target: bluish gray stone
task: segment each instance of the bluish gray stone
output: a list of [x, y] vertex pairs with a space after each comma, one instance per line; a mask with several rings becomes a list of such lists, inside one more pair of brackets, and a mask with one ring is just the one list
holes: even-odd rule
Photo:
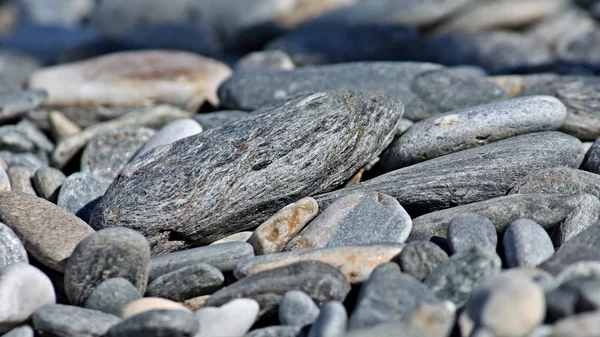
[[581, 169], [590, 172], [597, 174], [600, 174], [600, 138], [595, 140], [592, 145], [586, 153], [584, 160], [581, 166]]
[[506, 260], [509, 267], [518, 267], [522, 266], [533, 267], [538, 265], [549, 258], [555, 253], [552, 241], [546, 231], [538, 224], [534, 221], [527, 219], [520, 219], [513, 222], [506, 230], [503, 237], [503, 244]]
[[48, 165], [48, 161], [42, 161], [41, 159], [30, 153], [15, 153], [8, 151], [0, 151], [0, 158], [9, 166], [20, 166], [25, 167], [34, 171], [44, 166]]
[[0, 222], [0, 269], [14, 263], [22, 262], [23, 263], [28, 263], [27, 253], [21, 241], [12, 229], [4, 224]]
[[199, 326], [197, 319], [190, 313], [179, 310], [151, 310], [133, 316], [111, 327], [103, 336], [106, 337], [161, 337], [165, 336], [182, 337], [192, 337], [198, 332]]
[[40, 167], [35, 173], [33, 177], [33, 185], [39, 196], [49, 201], [53, 202], [57, 202], [58, 196], [62, 185], [66, 179], [66, 177], [63, 172], [57, 169], [50, 167]]
[[220, 288], [224, 281], [224, 277], [220, 270], [206, 263], [200, 263], [184, 267], [162, 275], [158, 277], [148, 284], [146, 291], [146, 296], [166, 298], [178, 302], [182, 302], [188, 299], [204, 295], [210, 294], [217, 289]]
[[142, 297], [138, 289], [127, 280], [121, 277], [114, 278], [111, 278], [104, 281], [95, 287], [86, 300], [84, 304], [85, 308], [97, 310], [117, 316], [120, 316], [122, 310], [130, 303]]
[[311, 325], [319, 315], [320, 310], [309, 295], [303, 292], [294, 290], [286, 293], [279, 305], [279, 320], [282, 325], [301, 326]]
[[498, 239], [495, 226], [489, 219], [481, 215], [470, 213], [462, 213], [453, 216], [448, 226], [448, 234], [447, 238], [450, 248], [453, 253], [471, 248], [476, 246], [496, 252], [496, 248]]
[[122, 321], [119, 317], [94, 310], [81, 308], [76, 306], [57, 304], [45, 306], [37, 310], [33, 315], [33, 325], [36, 331], [42, 335], [68, 337], [90, 337], [103, 336], [113, 326]]
[[4, 150], [11, 151], [17, 153], [24, 153], [29, 152], [35, 155], [44, 162], [48, 162], [48, 154], [53, 151], [54, 145], [33, 123], [25, 119], [14, 125], [7, 125], [0, 127], [0, 148]]
[[517, 182], [510, 192], [510, 194], [551, 194], [555, 193], [564, 194], [581, 194], [586, 193], [600, 198], [600, 175], [593, 173], [577, 169], [565, 167], [557, 167], [555, 168], [550, 168], [533, 172]]
[[414, 241], [407, 244], [398, 257], [397, 261], [401, 268], [402, 272], [407, 274], [421, 281], [425, 279], [429, 273], [439, 265], [448, 259], [447, 253], [437, 245], [428, 241]]
[[34, 332], [33, 328], [28, 325], [24, 325], [17, 327], [2, 335], [2, 337], [34, 337]]
[[205, 131], [211, 129], [217, 128], [227, 124], [239, 121], [249, 117], [249, 113], [245, 111], [235, 110], [225, 110], [208, 113], [203, 113], [191, 116], [192, 118], [199, 123]]
[[340, 301], [330, 301], [322, 307], [319, 315], [311, 327], [307, 337], [343, 337], [346, 333], [348, 317], [345, 307]]
[[76, 172], [67, 177], [61, 186], [57, 201], [57, 205], [75, 215], [87, 223], [89, 223], [91, 214], [101, 199], [107, 189], [111, 185], [111, 180], [95, 175], [89, 172]]
[[153, 149], [159, 146], [170, 144], [180, 139], [195, 135], [202, 132], [202, 126], [192, 119], [181, 119], [172, 122], [163, 127], [140, 147], [131, 158], [132, 161]]

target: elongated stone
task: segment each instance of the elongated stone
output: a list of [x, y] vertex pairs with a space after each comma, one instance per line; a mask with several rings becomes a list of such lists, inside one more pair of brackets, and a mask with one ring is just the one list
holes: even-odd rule
[[130, 303], [122, 310], [120, 315], [122, 319], [127, 319], [134, 316], [144, 312], [152, 311], [157, 310], [175, 310], [182, 311], [187, 313], [191, 313], [191, 311], [183, 305], [177, 302], [161, 298], [150, 297], [146, 297], [134, 301]]
[[348, 317], [346, 309], [342, 303], [338, 301], [330, 301], [322, 307], [319, 315], [309, 330], [308, 337], [340, 337], [345, 335], [347, 326]]
[[199, 324], [193, 314], [175, 310], [153, 310], [136, 315], [114, 325], [102, 336], [109, 337], [132, 337], [136, 336], [157, 337], [167, 336], [188, 337], [193, 337], [199, 331]]
[[143, 145], [136, 151], [131, 160], [134, 160], [153, 149], [159, 146], [172, 143], [180, 139], [194, 135], [202, 132], [202, 126], [192, 119], [187, 118], [184, 119], [173, 121], [162, 128], [148, 140], [142, 143]]
[[[357, 192], [370, 192], [374, 191], [388, 194], [397, 199], [404, 208], [412, 215], [420, 214], [464, 204], [472, 203], [505, 195], [519, 179], [534, 171], [558, 166], [579, 167], [583, 158], [583, 146], [576, 138], [557, 132], [541, 132], [514, 137], [479, 147], [466, 150], [440, 157], [387, 173], [354, 186], [315, 196], [321, 208], [326, 207], [338, 198]], [[413, 224], [413, 232], [418, 228]]]
[[2, 192], [6, 192], [11, 191], [11, 186], [9, 177], [6, 171], [7, 170], [2, 167], [0, 167], [0, 193]]
[[509, 194], [584, 194], [590, 194], [600, 198], [600, 175], [576, 169], [564, 167], [557, 167], [533, 172], [517, 182], [511, 190]]
[[[193, 136], [161, 148], [128, 165], [107, 191], [94, 213], [91, 222], [96, 229], [124, 225], [137, 230], [149, 240], [154, 254], [184, 249], [196, 244], [207, 244], [230, 234], [258, 225], [291, 201], [309, 195], [327, 191], [343, 183], [359, 169], [382, 151], [391, 142], [404, 107], [397, 101], [384, 95], [343, 91], [326, 93], [303, 94], [281, 103], [270, 105], [256, 112], [246, 120]], [[289, 117], [293, 112], [293, 127]], [[181, 193], [171, 193], [175, 188]], [[164, 175], [165, 170], [170, 172], [169, 176]]]
[[198, 296], [209, 294], [220, 287], [224, 281], [224, 276], [218, 269], [210, 265], [201, 263], [181, 268], [166, 274], [160, 276], [149, 283], [146, 292], [146, 296], [165, 298], [180, 302]]
[[253, 234], [253, 231], [244, 231], [230, 235], [218, 240], [211, 243], [209, 244], [211, 245], [215, 245], [224, 243], [237, 242], [247, 242]]
[[79, 133], [81, 130], [81, 128], [70, 120], [62, 113], [58, 111], [50, 111], [48, 114], [48, 118], [49, 128], [52, 135], [55, 141], [59, 141], [61, 137], [70, 136]]
[[102, 336], [113, 326], [122, 321], [118, 317], [95, 310], [81, 308], [76, 306], [57, 304], [55, 305], [49, 305], [41, 308], [36, 311], [33, 316], [33, 324], [36, 331], [43, 335], [55, 336], [56, 335], [67, 337], [76, 337], [85, 336], [89, 337], [96, 336]]
[[340, 270], [347, 278], [349, 282], [358, 283], [365, 281], [369, 276], [374, 268], [383, 263], [390, 261], [402, 251], [404, 244], [377, 244], [373, 245], [347, 246], [316, 249], [310, 249], [259, 256], [241, 261], [236, 266], [234, 270], [234, 274], [238, 279], [263, 271], [291, 264], [300, 261], [317, 260], [334, 266]]
[[518, 135], [536, 132], [557, 130], [564, 123], [566, 116], [566, 107], [557, 99], [550, 96], [532, 96], [491, 103], [445, 113], [422, 121], [411, 126], [409, 130], [391, 144], [382, 157], [382, 164], [388, 171], [434, 158], [451, 153], [483, 145]]

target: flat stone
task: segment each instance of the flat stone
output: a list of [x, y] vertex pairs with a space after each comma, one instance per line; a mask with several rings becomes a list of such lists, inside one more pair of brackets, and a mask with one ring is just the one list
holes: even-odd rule
[[33, 178], [33, 184], [38, 195], [43, 198], [49, 201], [54, 202], [58, 201], [58, 196], [62, 185], [66, 179], [66, 177], [63, 172], [57, 169], [50, 167], [42, 167], [35, 171]]
[[258, 317], [259, 309], [259, 305], [255, 300], [244, 298], [233, 300], [219, 308], [209, 307], [202, 308], [194, 313], [200, 324], [200, 331], [193, 337], [242, 337], [248, 332]]
[[415, 278], [420, 281], [424, 280], [428, 276], [431, 271], [448, 259], [448, 256], [446, 252], [434, 243], [427, 241], [414, 241], [407, 244], [396, 259], [401, 268], [402, 272], [407, 274]]
[[456, 307], [451, 301], [442, 301], [444, 302], [428, 303], [423, 303], [419, 305], [414, 313], [406, 322], [409, 332], [420, 333], [425, 336], [438, 337], [443, 337], [451, 335], [453, 329], [456, 321]]
[[320, 249], [309, 249], [259, 256], [240, 261], [236, 266], [234, 270], [234, 275], [239, 279], [260, 272], [292, 264], [301, 261], [309, 261], [314, 260], [326, 263], [339, 269], [346, 277], [349, 282], [354, 283], [360, 283], [367, 280], [373, 269], [383, 263], [390, 261], [400, 253], [404, 249], [404, 244], [375, 244], [373, 245], [349, 246], [322, 248]]
[[[583, 158], [583, 149], [580, 141], [573, 137], [557, 132], [541, 132], [515, 137], [440, 157], [387, 173], [352, 187], [345, 188], [313, 197], [319, 202], [320, 209], [326, 207], [338, 198], [358, 192], [378, 192], [387, 194], [397, 199], [406, 211], [413, 216], [455, 206], [477, 202], [505, 195], [513, 187], [514, 183], [531, 172], [546, 168], [563, 166], [578, 168]], [[419, 228], [413, 221], [413, 232]]]
[[599, 175], [581, 170], [563, 167], [557, 167], [533, 172], [517, 182], [510, 192], [510, 194], [550, 194], [554, 193], [567, 194], [580, 194], [584, 193], [600, 197], [600, 177]]
[[12, 329], [8, 332], [2, 335], [4, 337], [34, 337], [34, 332], [33, 328], [28, 325], [23, 325]]
[[412, 228], [412, 222], [409, 216], [397, 200], [388, 195], [380, 193], [356, 193], [336, 200], [287, 244], [284, 250], [288, 251], [302, 249], [384, 243], [402, 243], [406, 241]]
[[300, 332], [301, 327], [297, 326], [269, 326], [271, 327], [262, 328], [253, 330], [243, 337], [297, 337]]
[[21, 192], [36, 196], [36, 194], [31, 181], [33, 177], [35, 171], [23, 166], [11, 166], [7, 171], [8, 176], [10, 181], [11, 190], [17, 192]]
[[[96, 229], [124, 225], [137, 229], [148, 238], [154, 254], [185, 249], [193, 245], [207, 244], [226, 236], [258, 225], [288, 203], [308, 195], [327, 191], [341, 184], [386, 147], [391, 142], [402, 113], [402, 105], [394, 99], [383, 95], [343, 91], [329, 93], [303, 94], [289, 100], [268, 106], [254, 112], [252, 117], [224, 128], [201, 133], [162, 148], [129, 164], [111, 186], [94, 212], [91, 222]], [[295, 127], [291, 126], [289, 116], [293, 111]], [[172, 193], [173, 188], [181, 189], [181, 193]], [[323, 167], [324, 160], [331, 164]]]
[[[179, 140], [202, 132], [202, 128], [199, 123], [192, 119], [186, 118], [171, 122], [162, 128], [148, 140], [144, 139], [143, 144], [135, 153], [131, 159], [132, 161], [153, 149], [160, 146], [170, 144]], [[141, 138], [139, 143], [142, 143]]]
[[45, 306], [37, 310], [33, 315], [33, 325], [36, 331], [43, 335], [58, 335], [66, 337], [85, 337], [102, 336], [113, 326], [119, 323], [121, 319], [113, 315], [107, 314], [96, 310], [86, 309], [69, 305], [56, 304]]
[[33, 154], [29, 153], [15, 153], [8, 151], [0, 151], [0, 158], [6, 163], [8, 167], [13, 166], [20, 166], [28, 168], [35, 171], [41, 167], [46, 166], [48, 164]]
[[481, 215], [470, 213], [462, 213], [453, 216], [448, 225], [447, 234], [447, 238], [450, 248], [453, 253], [460, 251], [469, 249], [476, 246], [496, 252], [497, 241], [498, 241], [495, 225], [487, 218]]
[[250, 71], [266, 69], [293, 70], [295, 66], [289, 55], [282, 51], [274, 50], [272, 51], [261, 51], [249, 53], [237, 61], [235, 65], [235, 71]]
[[356, 307], [350, 316], [349, 325], [349, 330], [361, 329], [375, 326], [381, 324], [402, 321], [411, 317], [422, 303], [434, 303], [440, 301], [427, 286], [407, 274], [401, 273], [397, 265], [392, 263], [387, 263], [379, 266], [375, 269], [370, 277], [361, 287]]
[[4, 224], [0, 222], [0, 269], [5, 267], [11, 264], [20, 262], [25, 263], [29, 263], [28, 258], [26, 250], [21, 241], [12, 229]]
[[0, 193], [2, 192], [6, 192], [11, 191], [11, 186], [9, 177], [5, 169], [1, 167], [0, 168]]
[[308, 337], [330, 337], [345, 336], [348, 317], [345, 307], [340, 301], [330, 301], [322, 307], [319, 315], [309, 330]]
[[303, 292], [294, 290], [286, 293], [279, 305], [279, 320], [282, 325], [301, 326], [311, 325], [319, 315], [320, 310], [309, 295]]
[[165, 299], [161, 298], [145, 297], [132, 302], [125, 307], [121, 313], [121, 318], [126, 319], [145, 312], [159, 310], [177, 310], [186, 312], [191, 314], [191, 311], [180, 303]]
[[198, 332], [199, 324], [196, 318], [190, 313], [174, 310], [153, 310], [136, 315], [125, 320], [111, 327], [103, 336], [108, 337], [158, 337], [165, 336], [192, 337]]
[[46, 200], [27, 194], [19, 192], [6, 192], [0, 194], [0, 221], [10, 227], [22, 241], [28, 253], [45, 266], [60, 272], [64, 271], [66, 261], [81, 240], [94, 232], [92, 228], [75, 216]]
[[319, 305], [332, 300], [343, 300], [350, 290], [350, 286], [344, 275], [334, 267], [318, 261], [302, 261], [295, 263], [250, 275], [214, 293], [206, 302], [206, 306], [219, 306], [226, 303], [235, 298], [246, 297], [256, 300], [260, 306], [260, 315], [276, 313], [277, 307], [285, 293], [291, 290], [299, 290], [304, 292], [312, 298]]
[[24, 119], [15, 125], [6, 125], [0, 127], [0, 148], [17, 153], [24, 153], [28, 152], [32, 153], [46, 163], [48, 160], [48, 154], [54, 150], [54, 144], [47, 138], [45, 134], [41, 132], [35, 124], [27, 119]]
[[224, 281], [224, 277], [220, 270], [212, 266], [205, 263], [193, 264], [162, 275], [158, 277], [148, 284], [146, 291], [146, 295], [153, 297], [158, 297], [165, 298], [180, 302], [195, 297], [209, 294], [221, 287]]
[[57, 200], [57, 205], [75, 215], [87, 223], [89, 223], [90, 217], [94, 209], [101, 199], [107, 189], [111, 185], [111, 180], [101, 177], [89, 172], [76, 172], [66, 178], [61, 187]]
[[127, 280], [121, 277], [107, 279], [99, 284], [89, 295], [84, 304], [85, 308], [97, 310], [117, 316], [119, 316], [125, 307], [132, 302], [141, 298], [142, 297], [138, 289]]
[[593, 142], [591, 146], [587, 151], [580, 169], [596, 174], [600, 174], [600, 139], [598, 139]]
[[54, 140], [58, 141], [60, 138], [70, 136], [81, 132], [81, 128], [76, 124], [71, 121], [69, 118], [59, 111], [50, 111], [48, 115], [49, 128]]
[[560, 128], [566, 117], [566, 108], [558, 99], [548, 96], [532, 96], [491, 103], [445, 113], [416, 123], [399, 138], [395, 140], [382, 157], [382, 165], [389, 171], [462, 150], [480, 146], [500, 140], [524, 134], [542, 131], [551, 131]]
[[[121, 276], [130, 282], [143, 294], [146, 288], [148, 277], [148, 263], [150, 256], [148, 244], [142, 235], [132, 230], [125, 228], [112, 228], [99, 231], [81, 241], [77, 246], [68, 260], [65, 270], [65, 291], [72, 304], [83, 305], [96, 286], [108, 279]], [[114, 261], [120, 261], [116, 266]]]
[[223, 110], [225, 111], [220, 111], [208, 113], [203, 113], [192, 116], [192, 118], [199, 123], [205, 131], [211, 129], [217, 128], [227, 124], [239, 121], [249, 117], [249, 113], [245, 111], [233, 110]]
[[3, 295], [2, 301], [0, 307], [0, 331], [5, 332], [18, 325], [25, 323], [37, 309], [50, 304], [54, 304], [56, 300], [54, 289], [52, 283], [48, 277], [38, 269], [25, 263], [17, 262], [0, 269], [0, 291]]
[[256, 255], [272, 254], [281, 251], [285, 245], [301, 231], [318, 213], [318, 204], [312, 197], [306, 197], [286, 206], [272, 216], [256, 228], [248, 241], [253, 247]]
[[143, 127], [124, 127], [102, 132], [92, 138], [84, 149], [81, 160], [81, 172], [89, 172], [100, 177], [103, 177], [111, 180], [117, 177], [123, 168], [133, 157], [136, 152], [156, 134], [153, 130]]
[[551, 239], [542, 226], [539, 225], [534, 221], [526, 219], [520, 219], [515, 221], [506, 229], [503, 239], [503, 244], [506, 260], [509, 267], [529, 266], [533, 267], [538, 265], [549, 258], [554, 254], [554, 247]]
[[215, 245], [224, 243], [237, 242], [247, 242], [253, 234], [253, 231], [244, 231], [237, 233], [233, 234], [211, 243], [208, 245]]
[[47, 98], [47, 93], [43, 90], [24, 90], [12, 88], [4, 83], [0, 85], [0, 122], [5, 122], [16, 119], [24, 114], [29, 110], [33, 109], [45, 102]]
[[244, 260], [253, 257], [254, 254], [252, 246], [244, 242], [233, 242], [216, 245], [199, 247], [152, 257], [149, 264], [149, 283], [158, 277], [165, 274], [184, 267], [200, 263], [205, 263], [213, 266], [224, 272], [232, 271], [238, 261]]
[[484, 279], [500, 272], [501, 266], [501, 259], [495, 252], [478, 247], [474, 247], [470, 249], [458, 252], [453, 255], [445, 262], [432, 271], [425, 280], [425, 283], [438, 297], [452, 301], [459, 308], [465, 304], [471, 291]]

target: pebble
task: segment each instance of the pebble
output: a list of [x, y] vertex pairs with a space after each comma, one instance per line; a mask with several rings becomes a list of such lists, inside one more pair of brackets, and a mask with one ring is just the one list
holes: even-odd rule
[[345, 336], [348, 318], [346, 310], [343, 304], [338, 301], [330, 301], [322, 307], [319, 315], [311, 327], [307, 337], [341, 337]]
[[65, 174], [61, 171], [57, 169], [50, 167], [42, 167], [35, 171], [33, 178], [33, 184], [39, 196], [51, 202], [57, 202], [60, 189], [66, 178]]
[[405, 133], [408, 129], [415, 123], [405, 118], [402, 118], [398, 126], [395, 136], [398, 137], [399, 137]]
[[135, 153], [131, 159], [132, 161], [153, 149], [160, 146], [170, 144], [181, 139], [192, 136], [201, 132], [202, 132], [202, 128], [200, 124], [192, 119], [186, 118], [171, 122], [162, 128], [148, 140], [148, 139], [139, 139], [140, 144], [143, 144]]
[[5, 332], [29, 320], [32, 314], [39, 308], [55, 303], [56, 298], [53, 286], [49, 278], [42, 272], [38, 269], [25, 263], [17, 262], [0, 269], [0, 292], [2, 295], [2, 300], [0, 306], [0, 332]]
[[202, 127], [204, 131], [220, 127], [227, 124], [232, 123], [245, 119], [249, 117], [249, 113], [245, 111], [233, 110], [223, 110], [225, 111], [220, 111], [208, 113], [203, 113], [192, 116], [192, 119], [198, 122]]
[[301, 326], [311, 325], [319, 315], [320, 310], [309, 295], [301, 291], [292, 290], [286, 293], [283, 297], [279, 305], [279, 320], [282, 325]]
[[409, 331], [413, 331], [416, 333], [420, 333], [426, 336], [437, 337], [445, 337], [451, 335], [452, 330], [454, 327], [456, 319], [456, 307], [451, 301], [442, 301], [444, 302], [428, 303], [423, 303], [419, 305], [414, 313], [406, 322]]
[[71, 337], [94, 336], [102, 336], [113, 326], [117, 324], [121, 321], [118, 317], [95, 310], [87, 309], [69, 305], [56, 304], [42, 307], [33, 313], [33, 325], [36, 331], [42, 335]]
[[160, 337], [164, 336], [183, 337], [193, 337], [199, 331], [199, 324], [196, 318], [191, 313], [175, 310], [154, 310], [141, 313], [112, 326], [103, 336], [108, 337]]
[[57, 205], [75, 215], [87, 223], [89, 222], [92, 212], [101, 199], [107, 189], [111, 185], [111, 180], [101, 177], [89, 172], [76, 172], [65, 179], [60, 189], [57, 200]]
[[297, 326], [269, 326], [271, 327], [261, 328], [253, 330], [243, 337], [297, 337], [300, 332], [301, 327]]
[[122, 310], [120, 315], [122, 319], [127, 319], [136, 315], [146, 312], [158, 310], [162, 311], [165, 310], [176, 310], [191, 313], [191, 311], [180, 303], [165, 299], [162, 298], [146, 297], [134, 301], [130, 303]]
[[142, 298], [142, 297], [138, 289], [127, 280], [121, 277], [107, 279], [95, 287], [84, 303], [84, 307], [90, 309], [98, 310], [112, 315], [119, 316], [125, 307], [134, 301]]
[[22, 90], [13, 88], [3, 83], [0, 83], [0, 122], [4, 123], [22, 116], [28, 111], [37, 107], [46, 101], [47, 97], [47, 93], [42, 90]]
[[412, 228], [412, 222], [410, 217], [398, 202], [391, 196], [380, 193], [357, 193], [340, 198], [333, 203], [311, 222], [287, 244], [284, 250], [288, 251], [302, 249], [384, 243], [402, 243], [406, 241]]
[[28, 325], [24, 325], [17, 327], [2, 335], [4, 337], [34, 337], [34, 332], [33, 328]]
[[587, 276], [581, 275], [562, 281], [556, 280], [558, 285], [557, 287], [550, 289], [545, 293], [546, 309], [546, 321], [551, 323], [580, 312], [597, 310], [597, 296], [599, 289], [599, 280], [598, 276]]
[[234, 67], [235, 71], [250, 71], [266, 69], [293, 70], [295, 66], [289, 55], [282, 51], [276, 50], [272, 51], [263, 51], [253, 52], [248, 54], [237, 61]]
[[144, 127], [123, 127], [101, 132], [92, 138], [84, 149], [81, 160], [81, 171], [91, 173], [94, 175], [112, 180], [116, 178], [127, 163], [133, 158], [135, 153], [155, 136], [155, 131]]
[[533, 267], [538, 265], [550, 257], [554, 254], [554, 247], [552, 241], [544, 228], [534, 221], [527, 219], [520, 219], [515, 221], [506, 229], [503, 239], [503, 244], [506, 261], [509, 267], [516, 267], [527, 266]]
[[397, 322], [382, 324], [372, 327], [361, 329], [351, 330], [345, 337], [383, 337], [396, 336], [401, 330], [402, 334], [401, 337], [425, 337], [422, 333], [415, 331], [410, 330], [405, 323]]
[[11, 186], [9, 177], [5, 169], [1, 167], [0, 168], [0, 193], [2, 192], [6, 192], [11, 191]]
[[146, 291], [146, 296], [165, 298], [180, 302], [198, 296], [210, 294], [220, 287], [224, 281], [224, 277], [220, 270], [212, 266], [205, 263], [190, 265], [162, 275], [158, 277], [148, 284]]
[[552, 326], [552, 332], [550, 336], [555, 337], [587, 336], [595, 336], [600, 334], [600, 328], [597, 323], [598, 319], [600, 319], [600, 311], [594, 311], [590, 312], [582, 313], [565, 318], [558, 321]]
[[12, 229], [4, 224], [0, 222], [0, 269], [5, 267], [11, 264], [20, 262], [25, 263], [29, 263], [28, 258], [26, 250], [21, 241]]
[[571, 194], [580, 194], [585, 193], [600, 197], [600, 176], [594, 173], [588, 172], [581, 170], [563, 167], [556, 167], [533, 172], [517, 182], [515, 186], [511, 189], [510, 194], [548, 194], [552, 193]]
[[558, 99], [548, 96], [531, 96], [517, 98], [510, 100], [491, 103], [445, 113], [416, 123], [399, 138], [395, 140], [382, 157], [382, 162], [387, 171], [407, 166], [451, 153], [479, 146], [523, 134], [536, 132], [557, 130], [564, 123], [566, 116], [566, 108]]
[[233, 234], [211, 243], [208, 245], [214, 245], [233, 242], [247, 242], [253, 234], [255, 232], [251, 231], [241, 231], [241, 232]]
[[74, 26], [81, 22], [92, 10], [94, 6], [94, 2], [91, 0], [86, 0], [66, 1], [56, 0], [46, 1], [41, 3], [34, 0], [20, 0], [19, 3], [23, 5], [27, 16], [32, 20], [41, 24], [54, 25]]
[[148, 263], [150, 256], [148, 244], [142, 235], [127, 228], [118, 227], [101, 230], [86, 238], [80, 242], [67, 262], [64, 281], [66, 294], [71, 302], [76, 305], [83, 305], [96, 286], [108, 279], [116, 277], [123, 277], [130, 282], [143, 294], [146, 288], [148, 277]]
[[10, 227], [22, 241], [29, 254], [42, 264], [56, 271], [63, 272], [67, 260], [81, 240], [95, 232], [92, 228], [72, 214], [45, 200], [31, 195], [19, 192], [6, 192], [0, 194], [0, 221]]
[[248, 241], [253, 247], [256, 255], [272, 254], [281, 251], [284, 246], [293, 238], [298, 237], [298, 233], [318, 214], [318, 204], [312, 197], [306, 197], [286, 206], [272, 216], [256, 228]]
[[36, 193], [31, 182], [35, 171], [23, 166], [11, 166], [7, 171], [8, 176], [10, 181], [11, 190], [17, 192], [21, 192], [36, 196]]
[[248, 332], [258, 317], [259, 309], [259, 304], [255, 300], [243, 298], [233, 300], [218, 308], [210, 307], [205, 307], [200, 309], [194, 313], [200, 324], [200, 331], [193, 337], [242, 337]]
[[452, 301], [459, 308], [465, 304], [471, 291], [484, 279], [500, 272], [501, 266], [501, 259], [495, 252], [478, 247], [473, 247], [468, 250], [460, 251], [454, 254], [445, 262], [432, 271], [425, 280], [425, 284], [440, 298]]
[[[153, 254], [185, 249], [193, 245], [207, 244], [226, 236], [259, 224], [298, 196], [323, 192], [346, 180], [391, 142], [402, 113], [402, 105], [394, 99], [377, 94], [343, 91], [315, 94], [303, 94], [255, 112], [252, 117], [231, 125], [222, 132], [204, 132], [164, 147], [128, 165], [108, 190], [94, 212], [90, 223], [96, 228], [106, 228], [117, 224], [135, 228], [143, 232], [151, 244]], [[289, 115], [294, 112], [294, 127], [290, 123]], [[181, 193], [171, 193], [172, 189], [181, 187]], [[327, 128], [319, 128], [320, 123], [327, 123]], [[321, 165], [326, 158], [331, 165]], [[171, 172], [167, 177], [165, 171]]]
[[308, 295], [319, 305], [332, 300], [344, 300], [350, 289], [350, 285], [343, 274], [335, 268], [327, 264], [317, 261], [302, 261], [285, 266], [263, 271], [246, 277], [212, 294], [205, 304], [208, 307], [222, 305], [235, 298], [246, 297], [256, 300], [260, 306], [260, 316], [276, 313], [277, 307], [285, 293], [291, 290], [299, 290], [304, 292]]
[[405, 273], [415, 278], [420, 281], [424, 280], [431, 272], [433, 270], [448, 259], [448, 254], [436, 244], [428, 241], [414, 241], [407, 244], [397, 258], [396, 261], [399, 265], [403, 273]]
[[496, 252], [497, 241], [498, 241], [495, 225], [487, 218], [481, 215], [470, 213], [463, 213], [453, 216], [448, 225], [448, 230], [447, 239], [451, 250], [454, 254], [459, 251], [466, 250], [476, 246]]
[[249, 275], [279, 267], [289, 265], [301, 261], [309, 261], [314, 260], [326, 263], [339, 269], [346, 277], [349, 282], [354, 283], [360, 283], [366, 280], [369, 276], [374, 268], [383, 263], [391, 261], [395, 257], [403, 250], [405, 244], [376, 244], [372, 245], [348, 246], [315, 249], [306, 249], [288, 252], [259, 256], [242, 260], [237, 264], [234, 270], [234, 274], [236, 278], [240, 279]]
[[600, 174], [600, 139], [598, 139], [593, 142], [591, 146], [587, 151], [583, 162], [580, 169], [596, 174]]
[[64, 114], [59, 111], [50, 111], [48, 115], [49, 128], [54, 140], [59, 141], [63, 137], [70, 136], [81, 132], [81, 128], [70, 120]]
[[36, 156], [30, 153], [15, 153], [8, 151], [0, 151], [0, 158], [6, 163], [8, 167], [13, 166], [21, 166], [35, 171], [41, 167], [47, 166], [47, 163], [42, 160]]

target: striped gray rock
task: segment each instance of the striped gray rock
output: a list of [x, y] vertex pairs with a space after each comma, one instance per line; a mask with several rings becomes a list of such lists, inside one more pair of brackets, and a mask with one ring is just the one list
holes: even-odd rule
[[131, 159], [132, 161], [155, 148], [159, 146], [172, 143], [180, 139], [194, 135], [202, 132], [202, 128], [197, 122], [192, 119], [185, 118], [171, 122], [162, 128], [141, 146], [135, 153]]
[[254, 113], [246, 120], [196, 135], [160, 148], [128, 165], [107, 191], [94, 211], [91, 222], [95, 228], [122, 226], [133, 228], [146, 236], [155, 254], [184, 249], [196, 244], [208, 244], [223, 237], [260, 224], [285, 205], [308, 195], [324, 192], [342, 184], [363, 166], [383, 151], [392, 140], [403, 111], [403, 104], [392, 98], [378, 94], [339, 91], [327, 93], [302, 94], [281, 103], [268, 106]]
[[191, 116], [193, 117], [190, 117], [201, 125], [204, 131], [211, 129], [217, 128], [229, 123], [236, 122], [245, 118], [249, 117], [249, 113], [245, 111], [233, 110], [225, 110], [208, 113], [203, 113]]
[[562, 194], [590, 194], [600, 198], [600, 175], [582, 170], [565, 167], [556, 167], [533, 172], [517, 182], [511, 190], [509, 194], [551, 194], [555, 193]]

